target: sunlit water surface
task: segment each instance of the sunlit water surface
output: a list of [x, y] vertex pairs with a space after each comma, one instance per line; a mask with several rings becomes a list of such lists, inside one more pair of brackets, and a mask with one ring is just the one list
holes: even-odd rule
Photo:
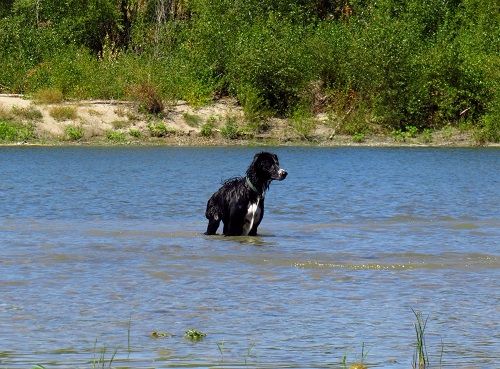
[[[257, 238], [204, 237], [206, 201], [224, 178], [243, 174], [257, 148], [0, 148], [0, 368], [28, 368], [39, 363], [47, 368], [125, 367], [136, 368], [225, 367], [268, 368], [341, 368], [344, 355], [348, 364], [361, 359], [362, 347], [369, 367], [410, 368], [415, 344], [413, 309], [428, 317], [426, 333], [428, 355], [434, 367], [467, 368], [498, 368], [500, 364], [500, 149], [428, 149], [274, 148], [289, 176], [284, 182], [273, 183], [266, 197], [266, 213]], [[208, 334], [203, 341], [192, 343], [184, 338], [184, 332], [192, 327]], [[151, 332], [167, 332], [173, 336], [152, 339]]]

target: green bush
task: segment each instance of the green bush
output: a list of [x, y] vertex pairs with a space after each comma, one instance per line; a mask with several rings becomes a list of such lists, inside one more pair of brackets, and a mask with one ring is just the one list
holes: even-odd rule
[[140, 130], [136, 129], [130, 129], [128, 133], [129, 133], [129, 135], [135, 138], [141, 138], [142, 136], [142, 134]]
[[0, 120], [0, 141], [7, 142], [27, 141], [36, 138], [35, 133], [34, 126], [30, 124], [22, 124], [4, 120]]
[[124, 132], [123, 132], [111, 130], [106, 133], [106, 138], [110, 141], [117, 143], [121, 143], [126, 141], [126, 136]]
[[308, 139], [310, 138], [316, 125], [314, 118], [311, 116], [310, 112], [304, 109], [298, 108], [293, 114], [290, 120], [290, 123], [293, 128], [301, 137], [301, 138]]
[[73, 141], [77, 141], [83, 138], [84, 136], [84, 130], [82, 126], [80, 125], [69, 125], [65, 127], [65, 133], [68, 140]]
[[172, 128], [167, 126], [164, 122], [160, 121], [156, 121], [158, 122], [152, 122], [148, 124], [148, 128], [151, 136], [154, 137], [160, 138], [161, 137], [166, 137], [170, 135], [175, 133], [175, 130]]
[[236, 139], [240, 137], [241, 136], [241, 132], [236, 121], [236, 118], [228, 116], [226, 119], [225, 125], [222, 127], [220, 131], [222, 136], [227, 139]]
[[204, 137], [210, 137], [214, 135], [215, 122], [215, 118], [214, 117], [210, 117], [201, 127], [200, 134]]

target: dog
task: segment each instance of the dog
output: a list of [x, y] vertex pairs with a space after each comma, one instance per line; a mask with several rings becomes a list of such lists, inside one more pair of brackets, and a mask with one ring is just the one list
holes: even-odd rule
[[255, 155], [252, 162], [248, 168], [245, 177], [239, 177], [231, 178], [225, 181], [220, 189], [211, 196], [207, 203], [205, 215], [208, 220], [208, 224], [205, 235], [215, 235], [222, 220], [223, 223], [223, 234], [226, 236], [240, 236], [242, 235], [257, 236], [257, 229], [261, 222], [264, 214], [264, 202], [265, 194], [269, 187], [271, 181], [276, 180], [280, 181], [285, 179], [288, 173], [280, 167], [277, 155], [267, 152], [260, 152]]

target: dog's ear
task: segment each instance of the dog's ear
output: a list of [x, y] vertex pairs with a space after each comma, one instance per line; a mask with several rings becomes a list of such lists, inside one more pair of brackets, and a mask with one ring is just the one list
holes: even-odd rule
[[265, 152], [259, 152], [255, 154], [254, 157], [253, 161], [257, 160], [261, 155], [265, 154]]
[[252, 165], [256, 164], [259, 159], [263, 157], [262, 156], [266, 153], [264, 152], [260, 152], [255, 154], [252, 162]]

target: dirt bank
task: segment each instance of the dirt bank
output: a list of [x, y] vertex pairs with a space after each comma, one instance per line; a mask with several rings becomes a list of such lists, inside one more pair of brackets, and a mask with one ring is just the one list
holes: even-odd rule
[[1, 94], [0, 99], [0, 120], [16, 121], [33, 127], [34, 133], [33, 139], [9, 143], [14, 144], [24, 143], [53, 145], [62, 144], [155, 144], [182, 145], [241, 145], [254, 144], [293, 145], [297, 144], [327, 146], [476, 146], [472, 133], [447, 126], [443, 130], [414, 135], [387, 133], [349, 136], [337, 133], [339, 122], [330, 116], [318, 115], [312, 122], [306, 134], [286, 119], [271, 118], [258, 128], [245, 121], [243, 110], [234, 99], [222, 99], [207, 106], [195, 108], [182, 101], [166, 106], [160, 117], [141, 113], [136, 103], [124, 101], [66, 101], [55, 103], [41, 103], [20, 95], [11, 95]]

